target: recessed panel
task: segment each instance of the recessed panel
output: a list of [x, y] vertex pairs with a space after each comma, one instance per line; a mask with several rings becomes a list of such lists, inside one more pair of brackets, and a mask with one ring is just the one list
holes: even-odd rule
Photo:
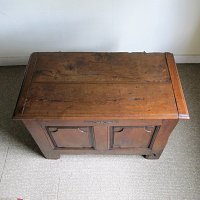
[[91, 127], [59, 127], [49, 126], [51, 127], [47, 127], [47, 131], [55, 147], [62, 148], [93, 148], [94, 146], [94, 139], [93, 128]]
[[150, 144], [155, 128], [154, 126], [150, 126], [134, 127], [128, 126], [126, 127], [113, 127], [111, 128], [110, 139], [110, 148], [148, 148]]

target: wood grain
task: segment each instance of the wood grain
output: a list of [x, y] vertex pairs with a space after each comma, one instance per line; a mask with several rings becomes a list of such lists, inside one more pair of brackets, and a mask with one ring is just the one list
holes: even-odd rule
[[180, 80], [176, 65], [174, 59], [173, 55], [169, 53], [166, 53], [166, 57], [172, 82], [174, 94], [175, 96], [177, 107], [179, 115], [179, 119], [190, 119], [189, 114], [186, 103], [183, 91]]
[[87, 117], [91, 114], [96, 112], [96, 116], [100, 118], [113, 116], [118, 118], [121, 114], [124, 119], [124, 112], [128, 118], [138, 119], [163, 118], [164, 115], [168, 118], [176, 118], [177, 114], [175, 110], [173, 93], [170, 87], [171, 83], [169, 74], [166, 62], [165, 55], [160, 53], [153, 53], [149, 54], [143, 53], [62, 53], [33, 53], [30, 58], [23, 84], [18, 102], [13, 117], [15, 119], [69, 119], [69, 117]]
[[89, 83], [93, 82], [98, 83], [105, 83], [109, 82], [113, 83], [132, 82], [140, 83], [165, 82], [170, 82], [170, 78], [167, 67], [165, 57], [163, 54], [155, 54], [135, 53], [131, 54], [127, 53], [80, 53], [40, 53], [37, 60], [37, 67], [33, 74], [33, 82], [50, 82], [57, 83], [61, 82], [68, 83]]
[[85, 117], [93, 119], [95, 117], [104, 119], [109, 118], [146, 119], [157, 119], [170, 118], [172, 119], [177, 118], [177, 111], [172, 89], [171, 84], [118, 84], [55, 84], [51, 83], [45, 84], [37, 83], [33, 83], [26, 98], [26, 105], [22, 104], [18, 111], [18, 118], [35, 119], [70, 119], [70, 117], [75, 117], [78, 119], [83, 119]]

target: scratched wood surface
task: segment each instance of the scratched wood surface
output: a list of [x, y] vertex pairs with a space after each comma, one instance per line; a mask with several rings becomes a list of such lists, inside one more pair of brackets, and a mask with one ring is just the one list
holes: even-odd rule
[[153, 54], [135, 53], [130, 54], [128, 53], [52, 53], [42, 53], [37, 56], [37, 60], [36, 67], [33, 74], [33, 82], [52, 82], [57, 83], [62, 82], [67, 83], [74, 82], [78, 83], [82, 82], [86, 83], [87, 82], [103, 83], [108, 82], [114, 83], [123, 82], [141, 82], [139, 83], [160, 82], [165, 83], [170, 81], [170, 77], [166, 63], [165, 54], [159, 54]]
[[26, 73], [22, 88], [14, 114], [14, 119], [73, 119], [95, 119], [115, 119], [174, 119], [178, 118], [178, 114], [170, 76], [166, 60], [165, 54], [161, 53], [67, 53], [34, 53], [31, 58], [27, 67]]

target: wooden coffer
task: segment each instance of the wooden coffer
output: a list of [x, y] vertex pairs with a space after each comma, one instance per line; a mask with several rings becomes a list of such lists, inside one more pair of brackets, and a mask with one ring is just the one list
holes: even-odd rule
[[68, 53], [60, 52], [42, 53], [36, 52], [31, 55], [29, 62], [27, 66], [24, 79], [13, 117], [14, 119], [21, 120], [29, 131], [46, 158], [55, 159], [59, 158], [61, 154], [137, 154], [149, 159], [158, 159], [162, 152], [173, 129], [176, 125], [179, 119], [189, 119], [189, 115], [180, 82], [173, 55], [169, 53], [82, 53], [76, 52]]

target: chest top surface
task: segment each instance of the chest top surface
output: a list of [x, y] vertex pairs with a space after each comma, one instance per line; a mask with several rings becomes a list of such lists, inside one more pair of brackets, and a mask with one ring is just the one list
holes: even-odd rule
[[23, 83], [14, 114], [14, 119], [87, 119], [166, 119], [189, 118], [188, 113], [175, 64], [173, 59], [173, 55], [168, 53], [72, 53], [66, 53], [62, 52], [52, 53], [40, 53], [38, 52], [31, 55], [26, 71]]

